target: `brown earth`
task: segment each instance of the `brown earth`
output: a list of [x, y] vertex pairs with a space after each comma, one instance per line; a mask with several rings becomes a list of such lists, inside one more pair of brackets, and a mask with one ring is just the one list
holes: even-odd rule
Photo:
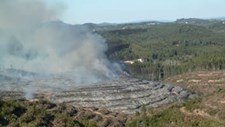
[[221, 70], [223, 71], [199, 71], [187, 73], [170, 77], [164, 80], [163, 82], [169, 83], [181, 86], [186, 88], [191, 89], [191, 90], [204, 95], [208, 95], [213, 93], [217, 91], [219, 91], [225, 88], [225, 70]]

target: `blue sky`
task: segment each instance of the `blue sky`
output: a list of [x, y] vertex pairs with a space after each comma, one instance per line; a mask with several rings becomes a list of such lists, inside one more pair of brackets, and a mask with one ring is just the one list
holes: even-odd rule
[[65, 22], [73, 24], [90, 23], [88, 22], [97, 23], [108, 22], [113, 23], [136, 22], [140, 21], [155, 20], [165, 21], [168, 20], [175, 20], [179, 18], [202, 18], [221, 17], [225, 17], [225, 0], [47, 0], [50, 6], [53, 6], [57, 4], [63, 4], [66, 8], [62, 20]]

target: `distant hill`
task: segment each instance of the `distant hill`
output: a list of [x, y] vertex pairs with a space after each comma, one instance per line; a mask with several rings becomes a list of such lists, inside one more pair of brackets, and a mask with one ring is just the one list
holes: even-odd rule
[[207, 19], [199, 19], [193, 18], [189, 18], [187, 19], [179, 19], [175, 22], [181, 24], [190, 24], [194, 25], [203, 26], [207, 28], [216, 32], [225, 33], [225, 29], [224, 31], [225, 25], [225, 18], [221, 18]]
[[176, 20], [176, 23], [183, 24], [189, 24], [203, 26], [207, 26], [212, 24], [218, 21], [214, 20], [210, 20], [202, 19], [193, 18], [189, 18], [187, 19], [180, 19]]

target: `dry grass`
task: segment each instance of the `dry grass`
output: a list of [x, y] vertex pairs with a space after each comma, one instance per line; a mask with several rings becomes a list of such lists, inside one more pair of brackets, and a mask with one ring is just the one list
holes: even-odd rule
[[208, 95], [220, 90], [225, 89], [225, 70], [221, 71], [199, 71], [187, 73], [171, 77], [167, 78], [162, 82], [174, 84], [177, 85], [190, 89], [195, 92], [205, 95]]

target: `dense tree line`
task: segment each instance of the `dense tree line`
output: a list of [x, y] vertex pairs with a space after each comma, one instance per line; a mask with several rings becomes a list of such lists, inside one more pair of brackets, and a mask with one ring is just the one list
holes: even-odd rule
[[131, 65], [127, 65], [129, 72], [135, 76], [140, 78], [144, 78], [158, 80], [174, 75], [186, 72], [198, 70], [220, 70], [225, 68], [225, 34], [209, 29], [209, 27], [194, 25], [171, 23], [163, 23], [155, 25], [145, 27], [138, 25], [135, 29], [135, 25], [131, 28], [119, 28], [115, 29], [99, 30], [98, 33], [102, 35], [106, 40], [109, 46], [107, 54], [109, 58], [117, 60], [132, 60], [141, 58], [144, 59], [144, 63], [136, 62]]

